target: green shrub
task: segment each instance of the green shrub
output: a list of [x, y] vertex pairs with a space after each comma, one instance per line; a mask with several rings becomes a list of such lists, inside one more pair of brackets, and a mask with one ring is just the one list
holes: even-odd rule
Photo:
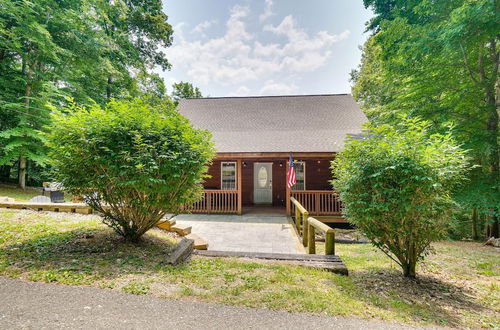
[[345, 206], [344, 213], [348, 220], [358, 226], [375, 245], [402, 267], [405, 276], [415, 277], [415, 264], [428, 253], [431, 242], [442, 238], [450, 222], [453, 209], [455, 205], [451, 195], [452, 187], [463, 179], [467, 166], [467, 159], [464, 152], [454, 141], [450, 135], [428, 134], [429, 123], [416, 119], [402, 118], [402, 122], [394, 127], [386, 125], [378, 126], [367, 126], [361, 139], [352, 138], [347, 141], [345, 149], [338, 154], [332, 165], [335, 179], [333, 184]]
[[179, 213], [183, 204], [189, 204], [200, 198], [202, 186], [208, 167], [214, 155], [214, 149], [208, 132], [192, 128], [187, 120], [171, 107], [152, 106], [140, 100], [131, 101], [111, 101], [105, 108], [95, 105], [88, 108], [71, 105], [64, 112], [57, 112], [54, 116], [48, 136], [48, 142], [52, 152], [55, 179], [63, 184], [66, 190], [75, 195], [84, 195], [85, 202], [103, 215], [103, 221], [126, 239], [135, 241], [168, 213]]

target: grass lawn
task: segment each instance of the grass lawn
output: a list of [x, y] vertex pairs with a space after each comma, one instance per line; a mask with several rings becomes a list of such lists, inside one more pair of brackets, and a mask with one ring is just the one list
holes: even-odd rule
[[38, 195], [42, 195], [42, 188], [28, 187], [24, 190], [20, 189], [17, 185], [0, 184], [0, 196], [7, 196], [13, 198], [17, 201], [27, 201], [34, 197]]
[[138, 246], [124, 242], [100, 222], [98, 216], [57, 213], [38, 213], [33, 211], [0, 209], [0, 275], [32, 281], [54, 282], [69, 285], [83, 285], [123, 291], [135, 294], [148, 294], [160, 297], [301, 312], [374, 318], [417, 325], [433, 325], [463, 327], [494, 327], [500, 325], [500, 250], [469, 242], [442, 242], [435, 244], [435, 251], [418, 270], [419, 281], [405, 280], [396, 265], [369, 244], [337, 244], [336, 249], [350, 270], [349, 278], [324, 271], [283, 264], [260, 263], [250, 260], [196, 257], [187, 264], [175, 268], [164, 263], [165, 255], [175, 243], [173, 238], [159, 230], [152, 230]]

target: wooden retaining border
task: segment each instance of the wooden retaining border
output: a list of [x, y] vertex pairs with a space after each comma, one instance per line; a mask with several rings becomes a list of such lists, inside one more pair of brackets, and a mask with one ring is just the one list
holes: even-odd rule
[[301, 266], [324, 269], [331, 272], [348, 276], [348, 270], [346, 266], [338, 256], [334, 255], [322, 255], [300, 254], [285, 254], [271, 253], [249, 252], [218, 251], [209, 250], [197, 250], [192, 253], [197, 256], [208, 257], [224, 257], [247, 258], [257, 259], [274, 260], [292, 261]]
[[29, 209], [39, 211], [65, 212], [69, 213], [92, 214], [92, 209], [84, 203], [41, 203], [19, 202], [0, 202], [0, 208], [15, 209]]

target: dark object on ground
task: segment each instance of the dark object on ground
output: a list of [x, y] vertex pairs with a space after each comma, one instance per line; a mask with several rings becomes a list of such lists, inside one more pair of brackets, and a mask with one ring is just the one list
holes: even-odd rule
[[52, 203], [63, 203], [65, 202], [64, 197], [64, 192], [60, 191], [50, 191], [50, 198]]
[[54, 182], [44, 182], [43, 184], [42, 193], [44, 196], [46, 191], [51, 193], [50, 194], [50, 199], [52, 203], [63, 203], [65, 202], [64, 198], [64, 194], [63, 190], [64, 188], [60, 183]]
[[272, 253], [250, 252], [217, 251], [207, 250], [199, 250], [194, 252], [195, 255], [209, 257], [231, 257], [250, 258], [257, 259], [276, 260], [291, 261], [295, 262], [299, 265], [307, 267], [318, 268], [324, 269], [331, 272], [348, 276], [348, 269], [338, 255], [323, 255], [301, 254], [286, 254]]
[[182, 238], [180, 241], [172, 251], [167, 255], [167, 259], [166, 262], [171, 265], [177, 265], [185, 261], [190, 257], [193, 252], [193, 250], [194, 240], [190, 239]]

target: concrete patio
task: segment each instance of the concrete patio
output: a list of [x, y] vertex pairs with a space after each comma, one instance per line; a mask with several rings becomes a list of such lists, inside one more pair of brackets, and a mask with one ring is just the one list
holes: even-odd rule
[[192, 226], [192, 232], [201, 237], [209, 243], [208, 250], [221, 251], [246, 252], [283, 253], [289, 254], [306, 253], [287, 217], [283, 216], [223, 215], [203, 215], [185, 214], [176, 216], [177, 223]]

